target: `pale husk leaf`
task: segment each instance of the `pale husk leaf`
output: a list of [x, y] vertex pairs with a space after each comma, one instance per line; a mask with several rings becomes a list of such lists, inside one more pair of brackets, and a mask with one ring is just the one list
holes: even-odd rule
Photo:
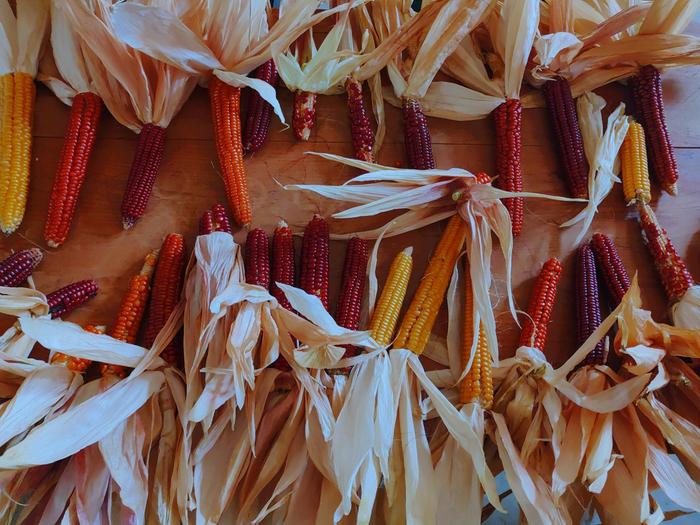
[[540, 1], [536, 0], [505, 0], [501, 11], [502, 25], [501, 34], [505, 34], [504, 51], [503, 61], [505, 65], [504, 84], [505, 97], [511, 99], [518, 99], [525, 70], [536, 33], [540, 15], [539, 10]]
[[688, 289], [688, 290], [678, 302], [672, 305], [671, 310], [674, 325], [680, 328], [692, 330], [700, 330], [700, 286], [695, 285]]
[[[10, 71], [23, 72], [35, 77], [37, 73], [39, 59], [48, 26], [49, 16], [49, 0], [22, 0], [17, 3], [16, 32], [16, 55]], [[0, 73], [5, 72], [0, 61]], [[4, 4], [8, 0], [3, 0]]]
[[657, 1], [651, 2], [651, 6], [639, 30], [639, 34], [656, 34], [660, 33], [675, 34], [683, 33], [695, 16], [700, 8], [700, 1], [696, 0]]

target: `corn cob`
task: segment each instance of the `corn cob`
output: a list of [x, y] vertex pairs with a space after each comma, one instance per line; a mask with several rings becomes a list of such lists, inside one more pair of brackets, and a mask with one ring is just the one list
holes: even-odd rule
[[639, 123], [634, 122], [629, 125], [627, 133], [620, 150], [620, 154], [622, 177], [623, 190], [626, 201], [628, 205], [636, 201], [647, 203], [651, 201], [650, 185], [646, 149], [643, 129]]
[[89, 91], [75, 95], [72, 105], [58, 168], [53, 183], [44, 233], [44, 238], [49, 246], [56, 247], [64, 243], [68, 235], [77, 205], [80, 190], [86, 176], [89, 157], [94, 146], [98, 124], [102, 108], [102, 101], [100, 97]]
[[[91, 360], [87, 359], [73, 357], [63, 353], [57, 352], [51, 358], [51, 364], [59, 366], [63, 366], [76, 373], [82, 374], [86, 372], [91, 363]], [[88, 332], [96, 334], [104, 334], [106, 330], [104, 326], [87, 325], [82, 328]]]
[[[501, 189], [513, 192], [521, 192], [523, 188], [521, 154], [522, 147], [521, 132], [522, 106], [519, 99], [509, 99], [493, 111], [496, 131], [496, 175], [495, 184]], [[524, 201], [522, 197], [504, 198], [503, 203], [509, 212], [511, 219], [513, 236], [519, 235], [522, 229], [524, 213]]]
[[[598, 292], [598, 286], [594, 254], [590, 244], [583, 244], [577, 249], [576, 260], [576, 288], [577, 328], [578, 346], [582, 345], [598, 327], [601, 323], [601, 311]], [[597, 342], [596, 346], [586, 357], [585, 364], [604, 364], [605, 360], [603, 340]]]
[[543, 352], [547, 335], [548, 327], [552, 314], [557, 292], [557, 287], [562, 271], [561, 263], [554, 257], [545, 262], [536, 280], [530, 299], [527, 311], [529, 316], [524, 322], [520, 337], [519, 346], [533, 347]]
[[550, 117], [554, 127], [560, 155], [564, 166], [564, 171], [571, 195], [575, 198], [588, 198], [588, 167], [583, 145], [583, 141], [579, 125], [576, 109], [568, 81], [564, 79], [558, 79], [544, 83], [543, 90]]
[[121, 206], [121, 216], [124, 229], [132, 228], [144, 214], [153, 189], [154, 183], [164, 155], [165, 143], [165, 128], [149, 123], [143, 126], [138, 136], [137, 144]]
[[[165, 325], [180, 299], [186, 262], [184, 240], [181, 235], [173, 233], [166, 236], [160, 250], [154, 275], [143, 342], [143, 347], [150, 348], [158, 335]], [[176, 336], [161, 353], [161, 357], [172, 366], [177, 365], [181, 351], [181, 345]]]
[[347, 95], [347, 102], [353, 147], [355, 156], [358, 160], [375, 163], [374, 146], [374, 136], [368, 112], [365, 105], [362, 89], [362, 83], [353, 78], [349, 78], [346, 82], [345, 87]]
[[673, 148], [669, 138], [665, 116], [662, 86], [659, 72], [652, 64], [640, 68], [638, 74], [632, 78], [630, 85], [637, 116], [643, 126], [645, 132], [647, 149], [653, 173], [665, 191], [672, 195], [677, 195], [678, 168]]
[[405, 348], [420, 355], [424, 350], [446, 292], [453, 269], [465, 240], [467, 226], [459, 215], [454, 215], [450, 220], [444, 231], [436, 249], [429, 262], [418, 288], [402, 321], [394, 347]]
[[648, 205], [642, 203], [638, 206], [640, 214], [640, 223], [645, 242], [654, 261], [655, 266], [660, 277], [668, 298], [674, 302], [680, 300], [690, 287], [694, 285], [693, 278], [682, 259], [678, 254], [665, 229], [660, 226], [652, 210]]
[[91, 280], [84, 280], [70, 284], [50, 293], [46, 297], [49, 308], [49, 312], [54, 319], [66, 315], [96, 295], [98, 291], [98, 287], [95, 281]]
[[293, 237], [291, 230], [285, 221], [280, 221], [273, 234], [272, 243], [272, 272], [271, 293], [278, 301], [281, 306], [286, 309], [292, 311], [291, 305], [285, 294], [280, 290], [276, 283], [280, 283], [289, 285], [293, 285], [295, 273], [295, 253]]
[[230, 86], [213, 76], [210, 81], [209, 93], [215, 132], [215, 140], [219, 162], [222, 172], [227, 200], [232, 211], [234, 221], [239, 225], [245, 226], [252, 221], [252, 210], [243, 158], [243, 148], [241, 134], [240, 111], [240, 88]]
[[404, 138], [405, 146], [409, 161], [410, 168], [427, 170], [436, 168], [434, 159], [431, 139], [427, 121], [419, 101], [414, 99], [404, 98], [402, 102], [402, 108], [404, 124]]
[[300, 141], [308, 141], [315, 123], [316, 115], [316, 110], [317, 94], [305, 91], [295, 91], [294, 98], [292, 124], [293, 129], [296, 139]]
[[0, 230], [7, 235], [14, 232], [22, 221], [26, 206], [29, 182], [33, 116], [35, 96], [35, 85], [32, 77], [26, 73], [16, 72], [0, 76]]
[[29, 277], [41, 261], [43, 257], [43, 252], [37, 248], [30, 248], [15, 253], [0, 262], [0, 286], [11, 287], [17, 287], [24, 283]]
[[[272, 106], [262, 98], [257, 91], [252, 90], [248, 103], [248, 110], [243, 142], [245, 152], [250, 153], [254, 153], [260, 150], [266, 139], [269, 131], [273, 110]], [[254, 74], [255, 78], [262, 80], [274, 87], [277, 85], [278, 73], [273, 59], [271, 59], [266, 62], [257, 68]]]
[[391, 342], [406, 293], [413, 266], [412, 247], [408, 247], [398, 254], [394, 259], [390, 267], [386, 283], [381, 293], [371, 320], [370, 329], [372, 337], [376, 342], [385, 347]]
[[613, 307], [617, 307], [621, 302], [623, 297], [630, 287], [631, 283], [629, 276], [621, 261], [620, 257], [614, 244], [610, 238], [601, 233], [597, 233], [592, 236], [591, 245], [595, 256], [597, 268], [602, 275], [609, 295], [613, 303]]
[[245, 262], [246, 282], [249, 284], [260, 286], [267, 290], [270, 286], [270, 255], [269, 240], [267, 234], [261, 229], [253, 229], [248, 233], [245, 248]]
[[303, 236], [301, 258], [300, 287], [306, 292], [319, 297], [325, 309], [328, 309], [329, 261], [329, 232], [327, 223], [320, 215], [315, 215], [306, 228]]
[[[339, 326], [356, 331], [359, 328], [366, 276], [368, 259], [368, 246], [367, 241], [354, 236], [348, 243], [344, 264], [342, 281], [340, 294], [338, 300], [335, 319]], [[352, 346], [346, 346], [345, 358], [358, 354], [357, 348]]]
[[231, 225], [225, 209], [221, 204], [217, 203], [212, 208], [212, 209], [205, 212], [200, 220], [199, 231], [200, 235], [205, 235], [217, 231], [219, 232], [232, 233]]

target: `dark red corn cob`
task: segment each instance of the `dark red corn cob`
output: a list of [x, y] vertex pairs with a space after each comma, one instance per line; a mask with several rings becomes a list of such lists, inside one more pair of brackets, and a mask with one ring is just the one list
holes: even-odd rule
[[591, 242], [591, 247], [594, 253], [597, 267], [602, 276], [612, 303], [613, 308], [618, 306], [631, 285], [631, 281], [612, 240], [604, 234], [597, 233], [593, 235]]
[[423, 112], [420, 102], [414, 99], [404, 98], [402, 102], [402, 107], [404, 123], [404, 132], [405, 146], [411, 168], [424, 170], [431, 169], [435, 169], [435, 163], [433, 154], [432, 145], [427, 120]]
[[558, 79], [544, 83], [543, 92], [558, 142], [560, 156], [564, 165], [564, 171], [571, 195], [575, 198], [588, 198], [588, 166], [584, 150], [582, 137], [575, 105], [568, 81], [564, 79]]
[[260, 286], [267, 290], [270, 286], [270, 253], [269, 240], [267, 234], [261, 229], [253, 229], [248, 233], [245, 248], [245, 264], [246, 282], [249, 284]]
[[31, 248], [16, 252], [0, 262], [0, 286], [9, 287], [17, 287], [24, 283], [29, 277], [41, 261], [43, 257], [43, 252], [38, 248]]
[[165, 145], [165, 128], [149, 123], [144, 125], [139, 134], [135, 153], [121, 207], [122, 221], [124, 229], [130, 229], [144, 214], [154, 185], [156, 176], [163, 158]]
[[556, 298], [558, 284], [562, 270], [561, 263], [554, 257], [545, 262], [536, 280], [530, 299], [527, 311], [529, 317], [524, 322], [520, 338], [519, 346], [530, 346], [544, 351], [548, 328]]
[[[356, 331], [359, 327], [366, 278], [368, 259], [368, 245], [367, 241], [354, 236], [348, 243], [344, 265], [341, 290], [337, 306], [335, 319], [339, 326]], [[357, 348], [346, 346], [345, 358], [357, 354]]]
[[306, 227], [303, 237], [301, 259], [300, 288], [306, 292], [318, 296], [324, 307], [328, 310], [329, 263], [329, 230], [327, 222], [320, 215], [315, 215]]
[[216, 231], [228, 233], [232, 233], [231, 224], [225, 209], [223, 205], [217, 203], [212, 208], [212, 209], [205, 212], [200, 220], [199, 231], [200, 235], [205, 235]]
[[291, 311], [292, 308], [286, 296], [275, 283], [280, 283], [290, 285], [294, 285], [295, 271], [295, 253], [293, 237], [291, 230], [285, 221], [280, 221], [273, 234], [272, 245], [272, 274], [271, 293], [278, 301], [283, 308]]
[[[522, 145], [521, 133], [522, 107], [519, 99], [509, 99], [493, 111], [496, 133], [496, 174], [495, 185], [502, 190], [520, 193], [523, 189], [521, 155]], [[524, 214], [524, 199], [520, 197], [502, 199], [511, 217], [513, 237], [519, 235], [522, 229]]]
[[653, 260], [669, 300], [674, 302], [680, 300], [690, 287], [694, 286], [694, 281], [684, 262], [678, 254], [665, 229], [661, 227], [649, 205], [642, 203], [638, 206], [640, 214], [640, 223], [645, 241]]
[[70, 284], [51, 293], [46, 296], [49, 307], [49, 312], [53, 318], [62, 317], [81, 305], [96, 295], [98, 291], [98, 287], [96, 282], [92, 280], [84, 280]]
[[670, 140], [666, 123], [661, 80], [659, 71], [652, 64], [640, 68], [638, 74], [631, 79], [630, 85], [633, 98], [633, 103], [637, 117], [644, 128], [648, 155], [652, 171], [665, 191], [672, 195], [677, 195], [678, 168], [673, 148]]
[[[251, 90], [248, 106], [248, 110], [243, 140], [244, 151], [248, 153], [254, 153], [260, 150], [266, 139], [269, 131], [273, 110], [272, 106], [262, 98], [257, 91]], [[257, 68], [254, 74], [255, 78], [262, 80], [274, 87], [277, 85], [278, 73], [273, 59], [271, 59], [266, 62]]]
[[351, 134], [355, 156], [358, 160], [375, 163], [374, 146], [374, 136], [368, 112], [365, 105], [362, 89], [362, 83], [353, 78], [349, 78], [345, 85], [347, 96], [348, 111], [351, 129]]
[[315, 123], [317, 94], [304, 91], [297, 91], [294, 95], [294, 104], [292, 121], [292, 125], [296, 139], [300, 141], [308, 141]]
[[[584, 244], [579, 247], [576, 256], [576, 295], [577, 317], [577, 330], [578, 346], [582, 345], [601, 323], [601, 311], [599, 299], [595, 260], [594, 254], [590, 244]], [[587, 357], [584, 364], [604, 364], [605, 360], [603, 341], [601, 339]]]

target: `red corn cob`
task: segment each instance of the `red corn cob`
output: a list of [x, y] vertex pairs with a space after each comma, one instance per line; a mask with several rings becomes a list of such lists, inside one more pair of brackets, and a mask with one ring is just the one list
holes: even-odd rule
[[91, 91], [78, 94], [74, 97], [57, 171], [53, 181], [44, 233], [44, 238], [49, 246], [56, 247], [64, 243], [67, 237], [77, 205], [80, 190], [87, 174], [88, 160], [94, 146], [98, 124], [102, 108], [102, 99]]
[[318, 94], [304, 91], [297, 91], [294, 95], [294, 105], [293, 110], [292, 125], [296, 139], [300, 141], [308, 141], [315, 123], [317, 95]]
[[272, 241], [272, 274], [271, 293], [278, 301], [283, 308], [291, 311], [292, 308], [286, 296], [275, 283], [280, 283], [289, 285], [293, 285], [295, 273], [295, 253], [293, 237], [291, 230], [285, 221], [280, 221], [277, 227], [274, 231]]
[[143, 216], [150, 198], [157, 174], [163, 158], [165, 146], [165, 128], [149, 123], [144, 125], [139, 134], [135, 153], [121, 207], [122, 222], [124, 229], [130, 229]]
[[[519, 99], [509, 99], [493, 111], [496, 131], [496, 175], [495, 184], [501, 189], [513, 192], [519, 192], [523, 191], [521, 154], [522, 145], [521, 132], [522, 107]], [[502, 199], [511, 217], [513, 237], [519, 235], [522, 229], [524, 213], [524, 200], [520, 197]]]
[[355, 156], [358, 160], [375, 163], [374, 146], [374, 135], [369, 116], [365, 104], [362, 91], [362, 83], [353, 78], [349, 78], [346, 83], [347, 103], [351, 130], [351, 134]]
[[604, 234], [597, 233], [592, 236], [591, 244], [596, 260], [596, 265], [602, 275], [609, 295], [613, 304], [613, 308], [618, 306], [631, 285], [631, 281], [612, 240]]
[[38, 248], [31, 248], [16, 252], [0, 262], [0, 286], [11, 287], [17, 287], [24, 283], [29, 277], [41, 261], [43, 257], [43, 252]]
[[66, 315], [96, 295], [98, 291], [98, 287], [96, 282], [92, 280], [83, 280], [65, 286], [51, 293], [46, 296], [49, 308], [49, 312], [54, 319]]
[[[257, 91], [252, 89], [248, 103], [248, 111], [247, 115], [243, 141], [244, 151], [248, 153], [254, 153], [260, 150], [264, 143], [267, 137], [271, 120], [273, 109], [271, 105], [263, 99]], [[273, 59], [271, 59], [266, 62], [257, 68], [254, 74], [255, 78], [262, 80], [274, 87], [277, 85], [278, 73]]]
[[270, 285], [270, 269], [269, 242], [267, 234], [261, 229], [253, 229], [248, 233], [245, 248], [245, 262], [246, 282], [249, 284], [260, 286], [267, 290]]
[[[358, 237], [353, 237], [348, 243], [344, 265], [341, 290], [337, 306], [335, 319], [339, 326], [356, 331], [359, 327], [366, 277], [368, 258], [368, 242]], [[350, 346], [346, 346], [345, 357], [357, 355], [357, 348]]]
[[[158, 335], [165, 325], [180, 299], [186, 262], [184, 240], [181, 235], [173, 233], [166, 236], [161, 247], [154, 275], [143, 342], [143, 347], [150, 348]], [[161, 357], [172, 366], [177, 365], [181, 352], [181, 344], [176, 336], [161, 353]]]
[[402, 102], [402, 107], [404, 123], [404, 134], [405, 146], [411, 168], [424, 170], [431, 169], [435, 169], [435, 165], [430, 134], [427, 121], [419, 101], [414, 99], [404, 98]]
[[[576, 294], [577, 316], [577, 328], [578, 346], [582, 345], [601, 323], [601, 312], [598, 291], [598, 286], [594, 254], [590, 244], [583, 244], [578, 248], [576, 256]], [[585, 364], [604, 364], [605, 360], [603, 340], [600, 340], [586, 358]]]
[[557, 287], [562, 271], [561, 263], [554, 257], [545, 262], [536, 280], [527, 310], [529, 317], [524, 322], [520, 338], [519, 346], [530, 346], [543, 351], [547, 335], [548, 327], [552, 314], [557, 292]]
[[306, 227], [303, 237], [301, 259], [300, 288], [306, 292], [315, 295], [320, 298], [324, 308], [328, 309], [329, 262], [329, 231], [327, 222], [317, 214], [313, 218]]
[[694, 286], [694, 280], [683, 261], [677, 252], [666, 231], [659, 224], [651, 208], [643, 203], [638, 206], [640, 214], [640, 223], [645, 241], [654, 261], [655, 266], [660, 277], [668, 298], [674, 302], [680, 300], [690, 287]]
[[[51, 357], [51, 364], [65, 367], [74, 372], [81, 374], [86, 372], [91, 363], [92, 360], [74, 357], [58, 352]], [[86, 325], [82, 328], [88, 332], [96, 334], [104, 334], [106, 330], [104, 326]]]
[[225, 209], [221, 204], [217, 203], [212, 208], [212, 209], [205, 212], [200, 220], [199, 231], [200, 235], [205, 235], [216, 231], [228, 233], [232, 233], [231, 224]]
[[678, 168], [673, 148], [670, 141], [665, 116], [662, 86], [659, 72], [652, 64], [640, 68], [638, 74], [631, 79], [630, 85], [637, 117], [643, 126], [645, 132], [648, 154], [652, 171], [665, 191], [672, 195], [677, 195]]
[[564, 173], [569, 186], [571, 196], [575, 198], [588, 198], [588, 166], [584, 150], [582, 137], [575, 105], [568, 81], [564, 79], [558, 79], [544, 83], [543, 92], [552, 122], [554, 126], [560, 154], [564, 167]]

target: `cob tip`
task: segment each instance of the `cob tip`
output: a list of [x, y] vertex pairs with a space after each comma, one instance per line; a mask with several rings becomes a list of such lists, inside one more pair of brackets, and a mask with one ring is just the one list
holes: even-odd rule
[[403, 252], [406, 256], [411, 257], [413, 252], [413, 246], [407, 246], [409, 247], [404, 248]]

